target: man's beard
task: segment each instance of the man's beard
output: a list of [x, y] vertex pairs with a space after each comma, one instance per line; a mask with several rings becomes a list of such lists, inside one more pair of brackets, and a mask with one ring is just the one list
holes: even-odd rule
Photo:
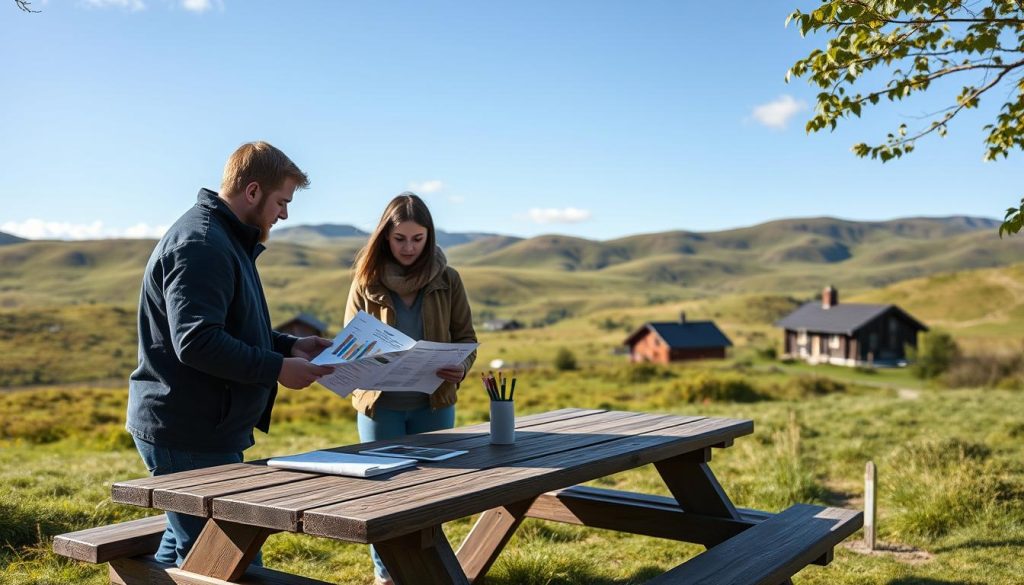
[[269, 197], [264, 194], [249, 218], [245, 223], [254, 227], [258, 228], [260, 232], [258, 240], [259, 243], [264, 243], [269, 239], [270, 224], [264, 225], [263, 220], [265, 210]]

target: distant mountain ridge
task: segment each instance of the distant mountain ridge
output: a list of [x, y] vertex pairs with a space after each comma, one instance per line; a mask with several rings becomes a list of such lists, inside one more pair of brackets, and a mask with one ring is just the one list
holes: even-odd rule
[[[587, 290], [596, 300], [607, 290], [654, 298], [734, 292], [811, 294], [827, 282], [847, 290], [876, 288], [907, 279], [971, 269], [1012, 265], [1024, 259], [1024, 237], [998, 238], [996, 220], [958, 216], [945, 218], [910, 218], [881, 222], [860, 222], [827, 218], [807, 218], [780, 220], [749, 227], [711, 232], [675, 231], [637, 235], [603, 241], [560, 235], [546, 235], [527, 239], [482, 233], [465, 234], [437, 232], [451, 264], [460, 270], [472, 297], [484, 301], [485, 306], [500, 306], [533, 298], [538, 305], [557, 290]], [[27, 241], [0, 246], [0, 306], [12, 307], [65, 302], [135, 302], [142, 270], [155, 242], [151, 240], [99, 240], [91, 241]], [[265, 286], [296, 298], [344, 298], [354, 256], [365, 243], [366, 234], [351, 227], [326, 225], [282, 228], [259, 261]], [[320, 238], [315, 245], [289, 242], [289, 230], [303, 230]]]
[[26, 239], [3, 232], [0, 232], [0, 245], [10, 244], [22, 242], [27, 241]]
[[457, 248], [451, 251], [450, 257], [471, 265], [548, 268], [566, 270], [600, 270], [637, 261], [676, 258], [685, 262], [688, 257], [700, 256], [704, 259], [738, 261], [746, 259], [760, 263], [834, 263], [852, 259], [855, 249], [874, 245], [880, 248], [891, 244], [914, 247], [920, 243], [971, 234], [986, 234], [994, 236], [1000, 222], [991, 219], [954, 216], [942, 218], [910, 218], [879, 222], [861, 222], [824, 217], [778, 220], [749, 227], [711, 232], [676, 231], [642, 234], [603, 241], [557, 235], [545, 235], [518, 241], [506, 240], [483, 254]]
[[[287, 242], [304, 245], [327, 245], [341, 241], [349, 243], [354, 240], [364, 241], [371, 234], [353, 226], [344, 224], [320, 224], [316, 225], [302, 225], [276, 228], [270, 233], [273, 241]], [[495, 234], [470, 232], [454, 233], [437, 230], [435, 234], [438, 245], [444, 248], [456, 246], [487, 238], [499, 237]]]

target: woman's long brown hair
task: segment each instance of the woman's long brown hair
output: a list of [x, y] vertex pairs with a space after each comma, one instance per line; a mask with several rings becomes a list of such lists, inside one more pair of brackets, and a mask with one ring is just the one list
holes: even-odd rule
[[411, 278], [417, 278], [433, 265], [436, 246], [435, 229], [430, 211], [420, 197], [411, 192], [403, 192], [392, 199], [385, 209], [377, 226], [365, 247], [357, 254], [354, 265], [354, 275], [358, 282], [363, 285], [380, 282], [380, 277], [385, 261], [395, 261], [391, 253], [388, 240], [394, 227], [405, 221], [412, 221], [426, 228], [427, 236], [423, 251], [416, 261], [406, 269], [406, 274]]

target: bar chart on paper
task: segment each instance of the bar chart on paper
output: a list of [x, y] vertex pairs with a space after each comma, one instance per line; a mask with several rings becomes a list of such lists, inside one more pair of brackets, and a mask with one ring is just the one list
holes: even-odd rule
[[387, 326], [364, 312], [359, 312], [337, 337], [333, 340], [332, 345], [313, 360], [314, 363], [326, 365], [353, 362], [383, 353], [407, 350], [416, 342], [395, 329]]
[[376, 347], [377, 341], [375, 340], [369, 342], [359, 343], [353, 335], [349, 334], [330, 354], [340, 358], [345, 361], [353, 361], [364, 357], [373, 355], [380, 352]]

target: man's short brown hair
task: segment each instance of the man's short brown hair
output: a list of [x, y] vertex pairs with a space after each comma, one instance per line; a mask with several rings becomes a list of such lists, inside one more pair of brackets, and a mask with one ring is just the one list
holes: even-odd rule
[[256, 182], [264, 192], [273, 192], [280, 188], [288, 177], [296, 182], [297, 188], [308, 188], [309, 180], [306, 174], [301, 170], [280, 150], [264, 141], [257, 141], [244, 144], [237, 149], [229, 158], [225, 166], [221, 186], [221, 195], [230, 196], [240, 193], [252, 182]]

